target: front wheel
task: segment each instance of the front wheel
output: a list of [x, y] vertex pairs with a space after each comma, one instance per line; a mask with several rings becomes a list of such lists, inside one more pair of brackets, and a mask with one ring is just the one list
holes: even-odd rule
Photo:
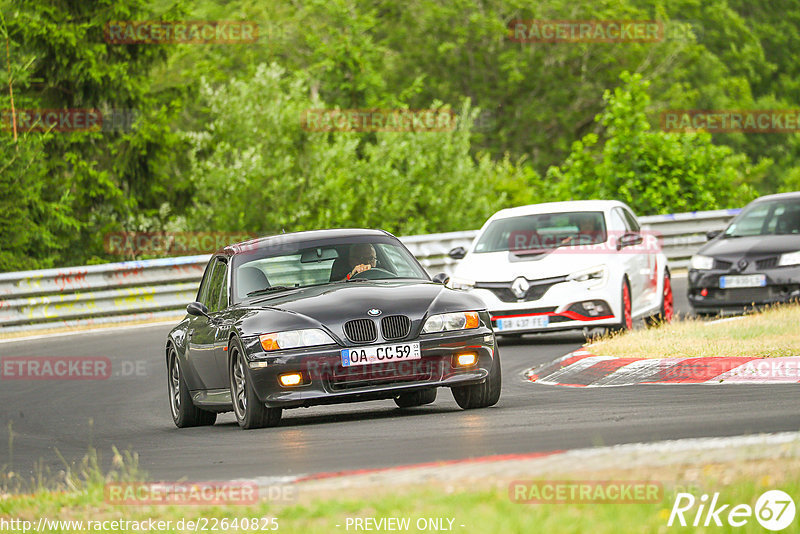
[[630, 288], [628, 281], [624, 278], [621, 291], [621, 309], [622, 315], [620, 324], [610, 330], [613, 332], [618, 332], [620, 333], [629, 331], [633, 329], [632, 306], [632, 302]]
[[495, 347], [495, 350], [493, 365], [489, 375], [483, 383], [473, 385], [461, 386], [455, 386], [451, 388], [456, 403], [463, 409], [468, 409], [483, 408], [491, 406], [497, 403], [500, 397], [502, 381], [499, 353]]
[[167, 374], [168, 382], [167, 386], [172, 417], [175, 425], [179, 428], [199, 426], [209, 426], [215, 424], [217, 413], [200, 409], [193, 404], [188, 387], [182, 375], [177, 356], [176, 350], [170, 346], [167, 361]]
[[668, 323], [673, 319], [674, 313], [674, 304], [670, 273], [665, 270], [663, 283], [662, 302], [660, 310], [657, 314], [648, 320], [648, 324], [651, 326], [657, 326], [661, 324]]
[[237, 339], [231, 343], [229, 348], [230, 356], [230, 383], [231, 397], [236, 418], [241, 428], [246, 429], [261, 428], [278, 425], [283, 411], [279, 408], [269, 408], [259, 401], [252, 385], [248, 372], [248, 366], [241, 345]]

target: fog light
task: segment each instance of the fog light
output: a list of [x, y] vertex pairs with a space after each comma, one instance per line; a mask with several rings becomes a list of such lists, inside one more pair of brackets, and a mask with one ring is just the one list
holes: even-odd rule
[[301, 373], [287, 373], [289, 374], [284, 374], [279, 377], [279, 380], [282, 386], [295, 386], [301, 384], [303, 380]]
[[475, 353], [467, 353], [463, 354], [459, 354], [456, 359], [457, 366], [464, 367], [469, 367], [474, 365], [477, 363], [478, 355]]

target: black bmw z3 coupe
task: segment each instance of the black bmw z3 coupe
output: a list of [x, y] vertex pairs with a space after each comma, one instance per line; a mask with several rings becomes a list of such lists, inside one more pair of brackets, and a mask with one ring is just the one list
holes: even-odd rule
[[748, 204], [730, 223], [723, 232], [709, 232], [710, 241], [692, 257], [688, 277], [688, 299], [695, 311], [702, 314], [709, 314], [728, 311], [738, 311], [748, 307], [793, 301], [800, 298], [800, 192], [764, 196]]
[[246, 429], [277, 425], [285, 408], [392, 398], [401, 409], [434, 402], [439, 387], [450, 387], [457, 404], [464, 409], [487, 407], [497, 403], [501, 389], [500, 359], [490, 321], [482, 301], [463, 292], [446, 288], [444, 274], [431, 278], [399, 239], [384, 231], [360, 229], [336, 229], [282, 234], [230, 245], [213, 254], [205, 270], [195, 301], [187, 306], [187, 316], [167, 335], [166, 352], [169, 403], [175, 425], [184, 427], [214, 424], [218, 413], [233, 411], [240, 426]]

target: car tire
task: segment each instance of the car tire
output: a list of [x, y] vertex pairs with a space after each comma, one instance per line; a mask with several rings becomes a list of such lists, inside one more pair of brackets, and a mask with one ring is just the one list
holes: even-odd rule
[[659, 325], [671, 322], [674, 315], [674, 301], [671, 283], [671, 277], [669, 271], [665, 270], [664, 274], [662, 298], [661, 308], [657, 314], [648, 318], [647, 322], [648, 326], [659, 326]]
[[451, 388], [456, 403], [463, 409], [468, 409], [483, 408], [491, 406], [497, 403], [500, 397], [502, 382], [501, 366], [498, 349], [495, 347], [494, 359], [492, 368], [489, 375], [483, 383], [473, 385], [461, 386], [455, 386]]
[[437, 388], [431, 388], [398, 395], [394, 399], [395, 404], [400, 408], [408, 408], [420, 406], [433, 403], [436, 399], [437, 395]]
[[203, 410], [194, 405], [187, 385], [181, 371], [176, 350], [170, 344], [167, 361], [167, 387], [171, 411], [174, 423], [179, 428], [214, 425], [218, 413]]
[[281, 421], [282, 408], [269, 408], [259, 401], [252, 384], [244, 352], [238, 338], [234, 338], [229, 346], [229, 368], [231, 399], [235, 416], [240, 427], [244, 429], [254, 429], [275, 426]]
[[632, 301], [629, 282], [628, 282], [627, 278], [624, 278], [621, 290], [621, 296], [622, 320], [620, 324], [611, 329], [612, 332], [620, 333], [629, 331], [633, 329], [632, 306]]

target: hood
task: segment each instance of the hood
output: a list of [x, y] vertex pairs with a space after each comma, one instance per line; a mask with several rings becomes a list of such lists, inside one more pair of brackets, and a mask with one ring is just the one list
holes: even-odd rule
[[323, 325], [336, 333], [347, 320], [370, 317], [366, 312], [374, 308], [382, 311], [378, 318], [397, 314], [406, 315], [414, 322], [421, 320], [426, 314], [485, 309], [485, 305], [477, 298], [432, 282], [406, 281], [376, 281], [334, 283], [279, 293], [275, 295], [260, 296], [242, 305], [241, 326], [244, 335], [296, 328], [314, 327]]
[[596, 248], [597, 252], [572, 252], [567, 247], [551, 250], [542, 254], [522, 255], [513, 254], [507, 251], [486, 253], [469, 253], [457, 266], [452, 276], [478, 282], [510, 282], [521, 276], [534, 280], [562, 276], [584, 269], [609, 263], [608, 253], [599, 248], [606, 245], [601, 245]]
[[715, 257], [731, 257], [735, 258], [750, 257], [759, 257], [782, 254], [783, 253], [800, 251], [800, 235], [760, 235], [754, 236], [727, 238], [717, 238], [704, 245], [697, 254]]

